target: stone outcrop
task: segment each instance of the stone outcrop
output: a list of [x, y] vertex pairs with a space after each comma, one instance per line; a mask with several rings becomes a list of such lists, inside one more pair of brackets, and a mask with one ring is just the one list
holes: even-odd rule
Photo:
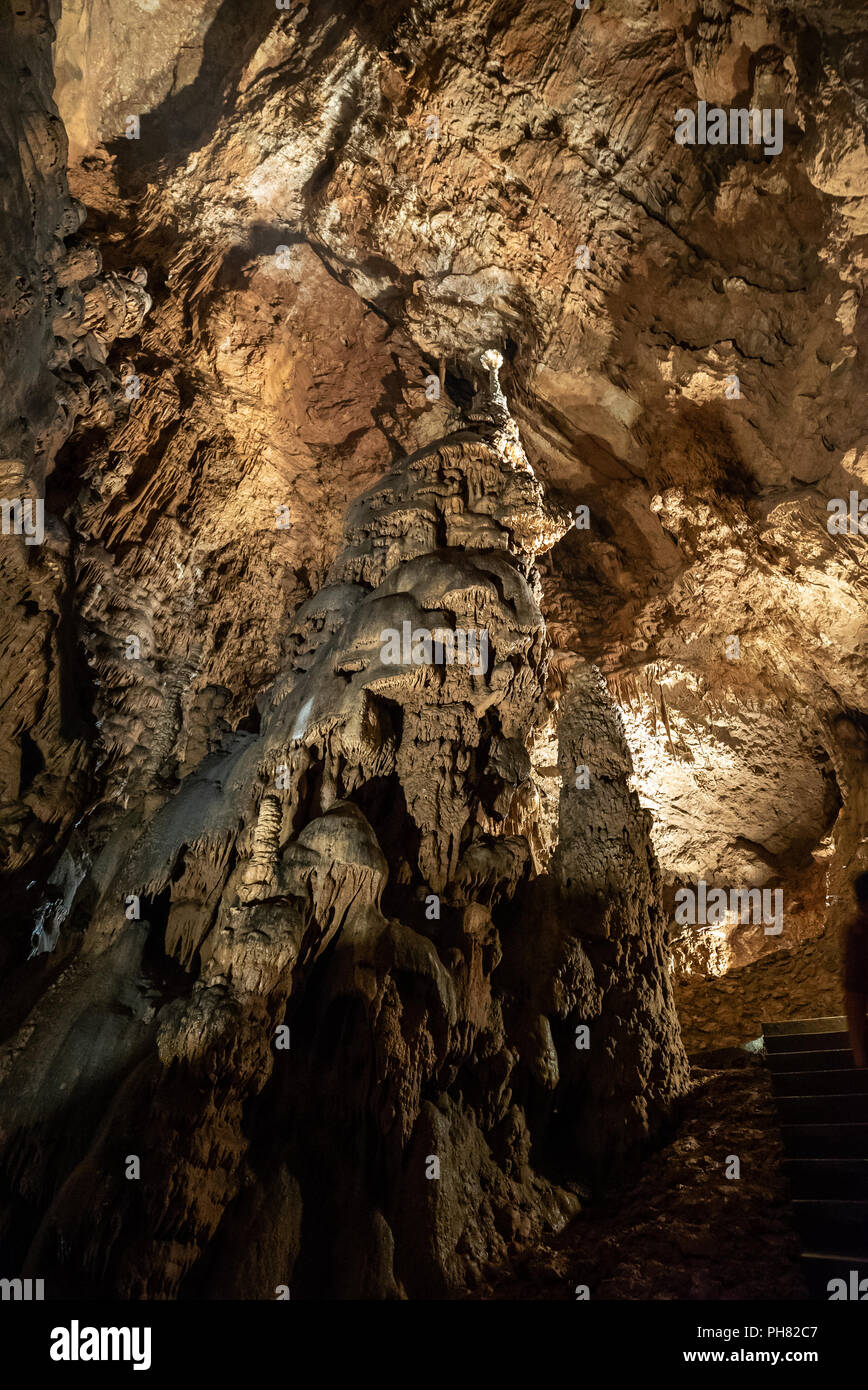
[[9, 183], [0, 260], [0, 347], [4, 363], [4, 388], [0, 402], [0, 493], [3, 499], [3, 534], [0, 546], [0, 635], [6, 674], [0, 729], [0, 769], [3, 789], [0, 810], [0, 866], [14, 878], [12, 923], [23, 903], [26, 916], [33, 912], [33, 901], [19, 896], [26, 878], [54, 872], [59, 851], [89, 795], [92, 760], [87, 744], [90, 731], [79, 689], [81, 665], [69, 625], [75, 550], [68, 525], [46, 492], [59, 451], [76, 426], [86, 432], [112, 428], [128, 413], [136, 377], [119, 363], [109, 368], [106, 358], [114, 344], [137, 335], [151, 306], [144, 267], [104, 271], [100, 248], [79, 233], [87, 208], [68, 191], [65, 133], [52, 98], [50, 5], [26, 2], [0, 17], [0, 38], [9, 61], [0, 90], [0, 154]]
[[[0, 1004], [9, 1249], [63, 1287], [163, 1296], [323, 1290], [334, 1296], [413, 1297], [451, 1292], [576, 1210], [587, 1182], [656, 1132], [685, 1079], [671, 988], [691, 1053], [749, 1040], [763, 1017], [838, 1010], [838, 943], [853, 873], [864, 867], [866, 683], [864, 532], [829, 529], [829, 509], [868, 491], [864, 302], [867, 189], [865, 19], [852, 4], [613, 3], [442, 1], [275, 6], [239, 0], [21, 0], [1, 15], [0, 148], [7, 190], [0, 244], [0, 782]], [[699, 103], [780, 113], [780, 148], [678, 141], [675, 112]], [[759, 920], [683, 925], [676, 895], [698, 885], [782, 893], [784, 930], [769, 936]], [[422, 628], [468, 659], [435, 662]], [[142, 1181], [124, 1177], [124, 1155], [145, 1152]]]
[[[630, 1182], [556, 1236], [546, 1238], [537, 1249], [498, 1271], [473, 1296], [482, 1299], [574, 1301], [582, 1284], [591, 1300], [654, 1301], [657, 1317], [661, 1300], [750, 1301], [804, 1300], [809, 1296], [799, 1262], [800, 1241], [792, 1220], [787, 1180], [781, 1170], [782, 1148], [769, 1078], [758, 1065], [725, 1071], [700, 1070], [679, 1117], [678, 1132], [631, 1175]], [[738, 1183], [724, 1176], [733, 1155], [742, 1157], [743, 1165]]]
[[[570, 676], [560, 734], [560, 842], [551, 876], [534, 874], [532, 731], [546, 720], [548, 648], [535, 561], [572, 522], [547, 500], [526, 459], [497, 378], [500, 354], [486, 353], [481, 388], [459, 429], [402, 460], [349, 508], [344, 544], [322, 589], [287, 619], [287, 668], [260, 700], [261, 732], [232, 735], [199, 765], [135, 838], [123, 824], [67, 902], [68, 928], [55, 913], [45, 947], [67, 957], [65, 967], [9, 1046], [0, 1109], [8, 1136], [4, 1169], [25, 1217], [15, 1229], [23, 1264], [119, 1297], [173, 1297], [224, 1290], [242, 1222], [262, 1223], [273, 1193], [281, 1196], [267, 1245], [246, 1262], [244, 1296], [267, 1297], [285, 1283], [303, 1297], [441, 1297], [473, 1284], [483, 1267], [545, 1228], [559, 1229], [581, 1206], [576, 1174], [622, 1157], [655, 1132], [687, 1079], [664, 959], [659, 873], [636, 795], [628, 790], [629, 750], [599, 675]], [[46, 1070], [41, 1020], [48, 1009], [65, 1040], [63, 1066]], [[593, 765], [594, 792], [571, 791], [569, 769], [579, 753]]]

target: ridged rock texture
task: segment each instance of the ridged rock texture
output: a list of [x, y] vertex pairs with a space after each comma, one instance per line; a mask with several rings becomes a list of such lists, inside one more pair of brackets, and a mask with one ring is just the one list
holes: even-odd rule
[[[829, 506], [868, 498], [866, 315], [868, 27], [857, 0], [588, 0], [363, 0], [351, 5], [232, 0], [18, 0], [0, 13], [0, 148], [5, 186], [0, 248], [0, 771], [0, 853], [5, 909], [0, 941], [0, 1237], [11, 1258], [63, 1291], [174, 1295], [423, 1297], [450, 1294], [578, 1209], [586, 1183], [659, 1130], [685, 1083], [684, 1046], [699, 1053], [756, 1039], [763, 1018], [839, 1011], [838, 936], [866, 850], [868, 687], [864, 529], [829, 530]], [[782, 893], [783, 931], [769, 935], [758, 920], [686, 925], [676, 918], [677, 893], [698, 883]], [[675, 111], [699, 105], [779, 111], [781, 145], [678, 143]], [[486, 633], [487, 663], [407, 661], [403, 628]], [[383, 660], [384, 632], [395, 629], [401, 660]]]
[[[627, 786], [630, 753], [602, 679], [585, 671], [568, 679], [559, 745], [565, 789], [579, 754], [595, 766], [595, 791], [563, 790], [553, 874], [531, 873], [539, 807], [528, 744], [551, 712], [544, 695], [549, 654], [534, 558], [562, 537], [572, 518], [545, 503], [497, 384], [498, 353], [485, 354], [488, 380], [463, 427], [401, 461], [350, 508], [345, 541], [323, 588], [287, 619], [288, 667], [261, 699], [262, 732], [229, 735], [133, 839], [126, 823], [110, 838], [74, 902], [85, 930], [78, 957], [29, 1016], [0, 1097], [22, 1257], [72, 1290], [139, 1298], [197, 1293], [267, 1297], [285, 1283], [303, 1297], [437, 1297], [463, 1290], [522, 1237], [560, 1226], [581, 1207], [576, 1173], [592, 1173], [654, 1133], [687, 1079], [663, 950], [664, 920], [647, 813]], [[152, 974], [173, 965], [176, 999], [162, 1000]], [[43, 1027], [59, 1040], [48, 1070]]]

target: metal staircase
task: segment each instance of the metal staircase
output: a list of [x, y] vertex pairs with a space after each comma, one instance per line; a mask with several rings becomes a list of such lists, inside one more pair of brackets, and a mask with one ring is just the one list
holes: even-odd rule
[[829, 1299], [828, 1282], [835, 1277], [849, 1281], [853, 1270], [860, 1280], [868, 1277], [868, 1069], [854, 1068], [844, 1017], [826, 1017], [763, 1024], [765, 1062], [770, 1071], [786, 1156], [784, 1166], [791, 1188], [794, 1223], [801, 1236], [803, 1270], [812, 1298]]

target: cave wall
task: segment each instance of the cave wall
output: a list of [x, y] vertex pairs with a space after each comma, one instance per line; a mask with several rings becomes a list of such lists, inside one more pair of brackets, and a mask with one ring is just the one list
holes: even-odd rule
[[[570, 532], [542, 573], [552, 642], [601, 664], [628, 716], [634, 763], [668, 888], [702, 869], [752, 884], [791, 872], [826, 835], [835, 795], [833, 719], [864, 704], [865, 663], [858, 539], [828, 535], [825, 501], [864, 485], [864, 386], [861, 240], [864, 230], [864, 32], [850, 6], [590, 6], [366, 6], [339, 15], [328, 3], [250, 16], [235, 0], [156, 7], [79, 2], [22, 7], [18, 43], [43, 24], [43, 105], [50, 120], [48, 15], [56, 19], [56, 102], [72, 140], [71, 185], [89, 209], [84, 238], [114, 273], [145, 263], [154, 302], [138, 331], [110, 354], [124, 378], [134, 366], [141, 393], [100, 424], [80, 417], [48, 498], [70, 534], [72, 550], [52, 592], [63, 634], [51, 648], [21, 615], [9, 642], [40, 641], [45, 665], [27, 709], [68, 652], [90, 749], [76, 745], [48, 802], [11, 800], [10, 823], [53, 815], [49, 801], [103, 807], [87, 821], [100, 841], [119, 807], [147, 805], [243, 718], [285, 657], [278, 613], [310, 596], [335, 556], [345, 496], [376, 478], [379, 461], [435, 438], [470, 382], [476, 343], [499, 341], [530, 458], [569, 505], [590, 506], [590, 528]], [[676, 145], [672, 113], [697, 99], [781, 107], [783, 150]], [[63, 713], [64, 743], [34, 719], [28, 745], [14, 723], [10, 751], [31, 769], [62, 759], [79, 710]], [[51, 839], [34, 824], [9, 863], [22, 868]], [[132, 681], [126, 645], [134, 637], [144, 653]], [[274, 530], [281, 505], [292, 523]]]
[[[656, 1131], [685, 1078], [670, 982], [690, 1051], [756, 1036], [758, 1019], [831, 1008], [839, 930], [863, 855], [866, 655], [863, 537], [829, 533], [827, 502], [867, 487], [863, 295], [866, 197], [864, 21], [852, 4], [516, 3], [317, 4], [251, 14], [246, 3], [22, 0], [1, 22], [10, 64], [1, 86], [0, 140], [12, 177], [3, 258], [3, 496], [45, 497], [45, 541], [0, 538], [3, 802], [0, 811], [7, 917], [2, 939], [7, 1235], [22, 1260], [48, 1262], [59, 1285], [150, 1294], [269, 1290], [298, 1270], [301, 1287], [377, 1297], [449, 1291], [581, 1201], [569, 1164], [592, 1176]], [[382, 599], [430, 611], [452, 573], [439, 550], [490, 549], [502, 566], [480, 583], [514, 649], [496, 688], [368, 703], [357, 695], [371, 652], [359, 587], [373, 594], [406, 564], [417, 569]], [[785, 890], [786, 936], [736, 931], [717, 947], [665, 933], [676, 888], [703, 875], [710, 881]], [[782, 151], [677, 144], [673, 112], [699, 100], [782, 109]], [[182, 1157], [175, 1175], [155, 1153], [146, 1190], [122, 1178], [124, 1153], [143, 1149], [144, 1115]], [[316, 1109], [319, 1084], [357, 1149], [347, 1165], [304, 1158], [303, 1129], [325, 1155], [335, 1140]], [[521, 444], [497, 393], [471, 417], [485, 345], [498, 344]], [[286, 1007], [309, 1055], [279, 1073], [268, 1036]], [[84, 1230], [77, 1209], [123, 1210], [129, 1249], [112, 1253], [107, 1225]], [[417, 459], [442, 459], [433, 501], [402, 491]], [[482, 469], [472, 522], [462, 531], [455, 488]], [[344, 1227], [364, 1257], [327, 1264]], [[430, 892], [446, 904], [442, 941], [424, 911]], [[279, 897], [264, 869], [293, 846]], [[507, 717], [502, 746], [487, 746], [492, 709]], [[433, 1152], [444, 1157], [439, 1184], [423, 1175]], [[283, 758], [291, 784], [271, 785]]]
[[853, 879], [868, 868], [865, 828], [868, 811], [868, 732], [863, 723], [842, 717], [836, 725], [836, 772], [845, 800], [815, 871], [805, 876], [796, 905], [785, 901], [785, 920], [790, 920], [790, 908], [795, 905], [795, 915], [816, 925], [792, 950], [787, 937], [766, 937], [765, 949], [753, 950], [731, 968], [708, 975], [700, 968], [675, 970], [676, 1000], [685, 1046], [691, 1054], [758, 1040], [764, 1021], [841, 1015], [843, 1010], [841, 972], [845, 931], [857, 910], [851, 887]]
[[[799, 870], [834, 818], [834, 719], [865, 704], [865, 642], [858, 539], [827, 533], [826, 501], [864, 487], [864, 27], [852, 6], [649, 4], [362, 4], [343, 14], [327, 3], [256, 15], [237, 1], [186, 0], [170, 11], [80, 0], [62, 8], [55, 48], [57, 106], [72, 137], [72, 186], [88, 207], [87, 235], [113, 271], [145, 263], [155, 302], [131, 347], [142, 388], [117, 428], [72, 436], [68, 494], [60, 496], [75, 549], [65, 602], [80, 614], [68, 645], [87, 652], [97, 783], [111, 807], [143, 804], [248, 715], [251, 694], [273, 679], [285, 654], [278, 615], [319, 586], [337, 550], [344, 503], [375, 478], [385, 449], [393, 459], [442, 433], [451, 405], [470, 396], [476, 345], [497, 341], [530, 458], [569, 507], [589, 506], [590, 527], [568, 533], [542, 571], [552, 643], [600, 663], [625, 714], [641, 796], [655, 814], [655, 842], [668, 888], [703, 870], [753, 885]], [[673, 112], [698, 100], [780, 108], [784, 147], [771, 159], [756, 147], [678, 145]], [[145, 664], [130, 681], [126, 637], [141, 641]], [[275, 531], [277, 507], [290, 506], [291, 524]], [[139, 116], [138, 138], [126, 139], [127, 116]]]
[[91, 691], [79, 645], [76, 570], [77, 537], [71, 519], [62, 517], [68, 498], [54, 474], [59, 451], [76, 427], [88, 434], [112, 428], [129, 409], [126, 367], [106, 364], [111, 345], [137, 332], [151, 304], [142, 267], [104, 273], [100, 249], [78, 233], [87, 211], [67, 186], [67, 139], [52, 96], [52, 38], [59, 5], [27, 0], [2, 18], [4, 45], [10, 59], [0, 97], [4, 164], [10, 178], [2, 252], [4, 389], [0, 406], [0, 447], [4, 517], [0, 564], [2, 643], [7, 684], [0, 723], [3, 792], [0, 810], [0, 856], [4, 873], [10, 875], [10, 929], [1, 949], [19, 958], [41, 896], [25, 886], [58, 871], [45, 896], [53, 902], [66, 896], [58, 857], [76, 820], [95, 793]]
[[[559, 734], [560, 825], [552, 876], [534, 874], [531, 847], [536, 808], [529, 751], [533, 727], [546, 721], [548, 648], [535, 559], [562, 537], [571, 517], [548, 502], [528, 463], [497, 378], [500, 353], [482, 356], [483, 385], [458, 429], [402, 460], [352, 504], [328, 582], [287, 621], [287, 666], [260, 700], [261, 731], [229, 734], [139, 831], [123, 823], [74, 894], [58, 977], [5, 1046], [0, 1112], [3, 1117], [4, 1241], [59, 1289], [119, 1297], [270, 1296], [286, 1284], [302, 1297], [450, 1297], [545, 1229], [557, 1230], [581, 1208], [583, 1187], [659, 1132], [687, 1078], [664, 956], [660, 882], [646, 816], [628, 787], [629, 753], [601, 676], [586, 669], [566, 682]], [[594, 764], [593, 796], [569, 789], [568, 767], [579, 754]]]

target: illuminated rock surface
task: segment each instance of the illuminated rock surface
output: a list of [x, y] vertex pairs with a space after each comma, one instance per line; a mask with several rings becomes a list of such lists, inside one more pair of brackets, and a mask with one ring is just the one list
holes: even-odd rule
[[[0, 30], [9, 64], [0, 81], [0, 154], [10, 179], [0, 254], [2, 497], [45, 501], [43, 541], [0, 537], [3, 934], [0, 938], [4, 1235], [17, 1259], [62, 1285], [129, 1294], [272, 1297], [275, 1284], [329, 1297], [452, 1295], [574, 1212], [595, 1173], [657, 1131], [687, 1080], [673, 1000], [690, 1053], [747, 1042], [766, 1018], [838, 1012], [837, 945], [854, 870], [866, 867], [866, 538], [828, 530], [828, 502], [868, 495], [864, 290], [868, 197], [865, 19], [853, 5], [596, 4], [395, 3], [251, 8], [244, 0], [21, 0]], [[697, 103], [781, 109], [783, 149], [677, 144], [674, 111]], [[678, 890], [699, 883], [783, 893], [781, 935], [752, 920], [686, 927], [674, 918]], [[419, 628], [487, 632], [489, 667], [383, 662], [384, 634]], [[124, 1178], [125, 1155], [142, 1156], [141, 1183]], [[275, 1050], [274, 1027], [287, 1021], [291, 1048]]]

